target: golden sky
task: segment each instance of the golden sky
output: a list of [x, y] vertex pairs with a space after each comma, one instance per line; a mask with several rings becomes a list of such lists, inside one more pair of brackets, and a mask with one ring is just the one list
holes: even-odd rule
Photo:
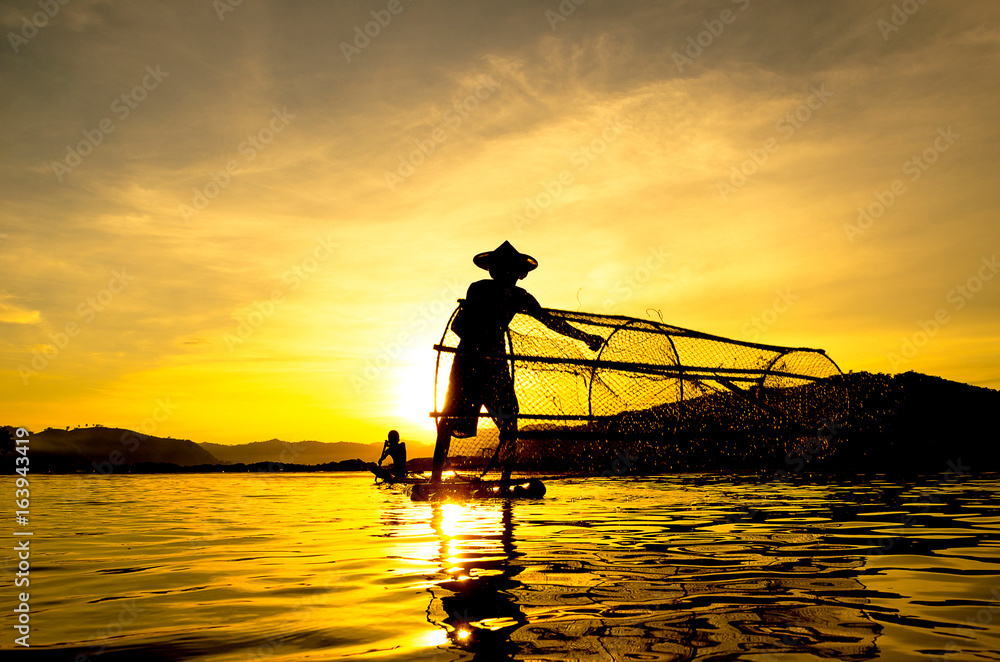
[[486, 275], [470, 259], [507, 239], [541, 264], [522, 284], [546, 307], [646, 316], [658, 311], [667, 323], [730, 337], [826, 349], [844, 370], [921, 372], [998, 388], [1000, 188], [990, 177], [998, 162], [1000, 5], [993, 0], [942, 2], [660, 1], [437, 2], [432, 0], [126, 2], [17, 0], [0, 5], [0, 48], [0, 206], [0, 421], [32, 428], [98, 423], [202, 441], [233, 443], [270, 439], [373, 442], [394, 426], [407, 439], [431, 440], [432, 346], [469, 283]]

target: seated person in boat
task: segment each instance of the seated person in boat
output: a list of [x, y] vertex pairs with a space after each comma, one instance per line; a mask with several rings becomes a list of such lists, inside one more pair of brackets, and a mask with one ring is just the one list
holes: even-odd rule
[[406, 464], [406, 450], [405, 443], [400, 441], [399, 433], [395, 430], [390, 430], [387, 439], [384, 443], [382, 453], [378, 461], [379, 467], [387, 457], [391, 457], [392, 461], [392, 476], [398, 480], [404, 479], [407, 475]]

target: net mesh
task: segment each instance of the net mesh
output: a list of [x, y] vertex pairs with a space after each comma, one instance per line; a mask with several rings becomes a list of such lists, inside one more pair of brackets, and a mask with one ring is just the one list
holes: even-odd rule
[[[822, 431], [847, 418], [848, 395], [838, 367], [822, 350], [773, 346], [726, 339], [649, 320], [550, 309], [545, 312], [605, 341], [595, 352], [577, 340], [559, 334], [532, 316], [517, 314], [509, 326], [506, 362], [512, 375], [519, 408], [517, 452], [513, 460], [515, 470], [596, 473], [616, 473], [622, 466], [667, 469], [682, 462], [690, 469], [692, 454], [740, 463], [752, 458], [783, 457], [789, 448], [809, 437], [830, 438]], [[452, 440], [449, 461], [453, 470], [496, 471], [497, 427], [485, 411], [481, 412], [476, 436]], [[434, 416], [441, 416], [459, 338], [449, 323], [438, 347]]]

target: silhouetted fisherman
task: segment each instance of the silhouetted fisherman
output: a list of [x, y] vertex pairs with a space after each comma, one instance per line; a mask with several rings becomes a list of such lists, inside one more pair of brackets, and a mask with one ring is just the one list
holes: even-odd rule
[[509, 324], [515, 314], [526, 313], [558, 333], [585, 343], [594, 351], [604, 342], [602, 337], [586, 333], [545, 312], [533, 296], [515, 284], [539, 265], [535, 259], [516, 250], [509, 242], [505, 242], [495, 250], [476, 255], [473, 260], [475, 265], [488, 271], [491, 278], [471, 283], [463, 304], [451, 327], [460, 339], [452, 366], [446, 399], [438, 427], [431, 482], [439, 484], [452, 437], [471, 437], [476, 435], [480, 407], [485, 405], [499, 432], [499, 444], [495, 455], [502, 468], [502, 489], [508, 485], [516, 449], [518, 406], [513, 381], [506, 357], [506, 337]]
[[398, 480], [404, 479], [407, 475], [406, 464], [406, 450], [405, 443], [400, 441], [399, 433], [395, 430], [390, 430], [387, 439], [384, 443], [382, 453], [378, 461], [380, 467], [386, 457], [391, 457], [393, 464], [392, 468], [394, 477]]

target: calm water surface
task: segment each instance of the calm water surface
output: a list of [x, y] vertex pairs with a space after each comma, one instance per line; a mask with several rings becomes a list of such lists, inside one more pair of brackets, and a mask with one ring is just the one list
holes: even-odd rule
[[[995, 476], [899, 483], [886, 480], [793, 485], [714, 475], [552, 480], [544, 500], [509, 503], [413, 504], [405, 493], [373, 486], [368, 474], [226, 474], [143, 476], [33, 476], [32, 485], [31, 651], [17, 653], [25, 659], [100, 660], [469, 660], [746, 660], [889, 659], [1000, 660], [1000, 480]], [[12, 583], [15, 560], [9, 544], [4, 559], [3, 657], [13, 657]], [[3, 477], [4, 494], [13, 494], [12, 478]]]

